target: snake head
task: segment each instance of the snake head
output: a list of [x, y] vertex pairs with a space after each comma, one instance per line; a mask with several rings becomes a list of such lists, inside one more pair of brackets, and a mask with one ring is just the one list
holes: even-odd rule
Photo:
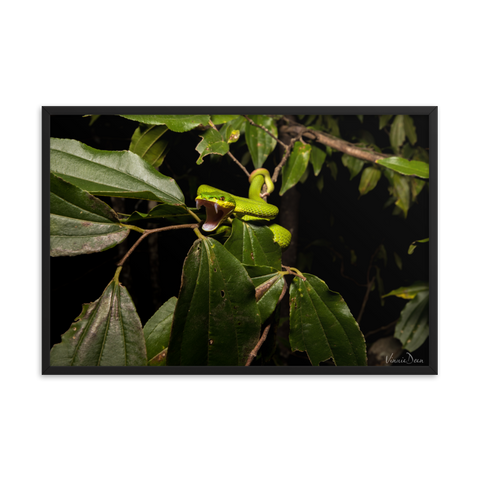
[[202, 226], [203, 231], [214, 231], [233, 211], [236, 205], [235, 200], [230, 195], [225, 192], [214, 191], [212, 192], [203, 192], [196, 197], [196, 207], [198, 208], [204, 206], [206, 210], [207, 219]]

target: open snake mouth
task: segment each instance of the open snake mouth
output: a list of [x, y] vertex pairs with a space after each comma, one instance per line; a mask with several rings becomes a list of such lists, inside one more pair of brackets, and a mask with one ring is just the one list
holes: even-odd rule
[[203, 206], [205, 207], [207, 216], [206, 220], [202, 226], [203, 231], [214, 231], [225, 219], [234, 209], [236, 207], [223, 207], [212, 201], [196, 198], [196, 208]]

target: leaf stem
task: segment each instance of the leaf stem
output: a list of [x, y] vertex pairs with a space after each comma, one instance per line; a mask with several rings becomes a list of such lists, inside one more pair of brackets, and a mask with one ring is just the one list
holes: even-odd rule
[[191, 216], [193, 216], [197, 222], [201, 223], [201, 219], [191, 210], [187, 207], [187, 210]]
[[297, 269], [296, 268], [282, 265], [282, 267], [286, 269], [287, 272], [285, 273], [291, 274], [295, 276], [297, 276], [303, 280], [307, 280], [306, 279], [301, 272]]
[[118, 266], [116, 270], [115, 274], [113, 278], [114, 283], [117, 285], [119, 284], [119, 276], [121, 271], [123, 267], [122, 266]]
[[128, 229], [136, 231], [143, 234], [145, 231], [145, 230], [137, 226], [133, 225], [120, 223], [120, 225]]

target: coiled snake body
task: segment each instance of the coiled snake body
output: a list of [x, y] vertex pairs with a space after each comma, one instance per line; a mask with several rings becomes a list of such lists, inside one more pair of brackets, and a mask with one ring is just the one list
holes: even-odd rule
[[[229, 215], [233, 213], [237, 217], [244, 221], [267, 220], [272, 220], [278, 215], [279, 209], [275, 205], [269, 204], [263, 200], [261, 192], [264, 182], [267, 186], [267, 195], [274, 191], [274, 185], [267, 169], [262, 168], [253, 171], [249, 178], [250, 183], [249, 198], [239, 197], [213, 187], [206, 185], [201, 185], [197, 191], [196, 204], [197, 208], [205, 206], [207, 215], [207, 219], [202, 226], [203, 231], [215, 231]], [[274, 237], [274, 241], [278, 243], [283, 249], [287, 248], [290, 243], [291, 235], [289, 231], [277, 224], [273, 224], [268, 226], [272, 230]]]

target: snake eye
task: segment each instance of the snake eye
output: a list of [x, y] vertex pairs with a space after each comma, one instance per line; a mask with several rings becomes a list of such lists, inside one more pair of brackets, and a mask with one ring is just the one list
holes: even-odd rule
[[222, 196], [220, 197], [219, 198], [220, 201], [224, 201], [226, 199]]

